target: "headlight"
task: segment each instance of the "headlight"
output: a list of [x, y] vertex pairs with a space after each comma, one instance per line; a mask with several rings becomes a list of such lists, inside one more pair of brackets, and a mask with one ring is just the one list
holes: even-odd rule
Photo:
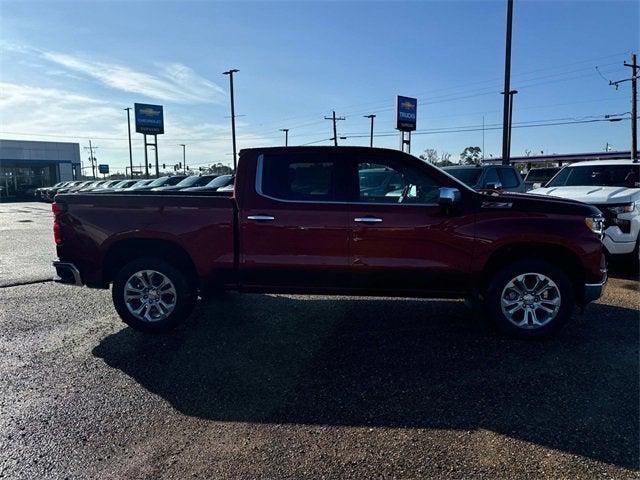
[[631, 202], [631, 203], [616, 206], [612, 207], [608, 207], [608, 210], [613, 213], [617, 215], [618, 214], [629, 213], [634, 211], [636, 207], [636, 203], [635, 202]]
[[589, 229], [594, 233], [599, 235], [603, 235], [604, 231], [604, 218], [599, 215], [593, 215], [595, 216], [586, 217], [585, 222]]

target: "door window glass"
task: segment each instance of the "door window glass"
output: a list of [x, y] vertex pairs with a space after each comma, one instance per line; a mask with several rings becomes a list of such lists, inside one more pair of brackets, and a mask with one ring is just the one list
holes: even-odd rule
[[433, 204], [437, 203], [439, 195], [439, 185], [427, 174], [416, 168], [410, 166], [375, 163], [358, 162], [358, 198], [360, 202], [373, 203]]
[[490, 183], [498, 183], [499, 181], [498, 175], [496, 169], [494, 168], [488, 168], [486, 172], [484, 182], [484, 186], [486, 186]]
[[318, 161], [292, 158], [291, 156], [263, 156], [262, 178], [262, 193], [275, 198], [287, 200], [320, 201], [330, 201], [335, 200], [335, 173], [336, 167], [334, 161]]
[[514, 170], [509, 168], [501, 168], [499, 171], [500, 176], [500, 180], [502, 184], [503, 188], [513, 188], [517, 187], [520, 183], [516, 174]]

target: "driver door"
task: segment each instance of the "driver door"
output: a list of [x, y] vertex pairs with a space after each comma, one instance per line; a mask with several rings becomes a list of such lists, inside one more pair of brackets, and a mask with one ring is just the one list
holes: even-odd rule
[[[438, 204], [440, 183], [419, 165], [400, 162], [396, 159], [387, 159], [376, 154], [375, 158], [359, 158], [351, 160], [352, 195], [349, 206], [351, 266], [355, 285], [360, 289], [384, 293], [416, 291], [433, 292], [456, 292], [465, 289], [470, 260], [472, 239], [456, 233], [456, 228], [469, 219], [465, 217], [452, 217], [445, 213]], [[373, 182], [374, 172], [386, 172], [378, 178], [379, 185]]]

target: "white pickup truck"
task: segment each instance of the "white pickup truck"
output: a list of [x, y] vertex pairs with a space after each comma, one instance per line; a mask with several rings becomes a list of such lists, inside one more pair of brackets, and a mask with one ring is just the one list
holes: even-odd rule
[[636, 262], [638, 261], [638, 250], [640, 226], [640, 164], [627, 160], [580, 161], [566, 166], [551, 179], [544, 187], [532, 190], [528, 193], [558, 197], [575, 200], [590, 204], [600, 209], [605, 218], [605, 233], [603, 241], [605, 247], [610, 255], [620, 255], [633, 254]]

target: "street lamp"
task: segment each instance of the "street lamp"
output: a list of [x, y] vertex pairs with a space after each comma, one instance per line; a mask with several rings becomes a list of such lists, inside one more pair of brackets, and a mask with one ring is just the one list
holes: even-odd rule
[[230, 89], [231, 111], [232, 139], [233, 151], [233, 158], [234, 172], [236, 171], [237, 163], [236, 143], [235, 122], [234, 94], [233, 81], [233, 74], [240, 71], [237, 69], [231, 69], [222, 73], [225, 75], [229, 75], [230, 83]]
[[124, 109], [127, 113], [128, 131], [129, 154], [130, 160], [130, 166], [131, 178], [133, 178], [133, 171], [132, 150], [131, 136], [130, 119], [130, 111], [131, 109], [132, 108], [128, 107]]
[[283, 128], [285, 129], [278, 129], [281, 131], [285, 133], [285, 147], [289, 146], [288, 145], [288, 135], [289, 129], [287, 128]]
[[505, 62], [504, 85], [503, 94], [505, 94], [503, 102], [503, 133], [502, 156], [502, 165], [510, 165], [510, 151], [509, 147], [510, 135], [510, 127], [509, 123], [510, 113], [509, 105], [510, 99], [505, 98], [508, 91], [510, 94], [511, 58], [512, 34], [513, 12], [513, 0], [507, 0], [507, 17], [505, 49]]
[[[508, 92], [509, 98], [509, 108], [508, 123], [507, 146], [507, 158], [510, 159], [512, 128], [513, 104], [513, 96], [519, 92], [516, 90], [511, 90]], [[504, 163], [504, 157], [503, 155], [503, 165]]]
[[187, 170], [186, 163], [186, 144], [179, 144], [179, 146], [181, 146], [183, 150], [183, 166], [184, 172], [186, 175]]

